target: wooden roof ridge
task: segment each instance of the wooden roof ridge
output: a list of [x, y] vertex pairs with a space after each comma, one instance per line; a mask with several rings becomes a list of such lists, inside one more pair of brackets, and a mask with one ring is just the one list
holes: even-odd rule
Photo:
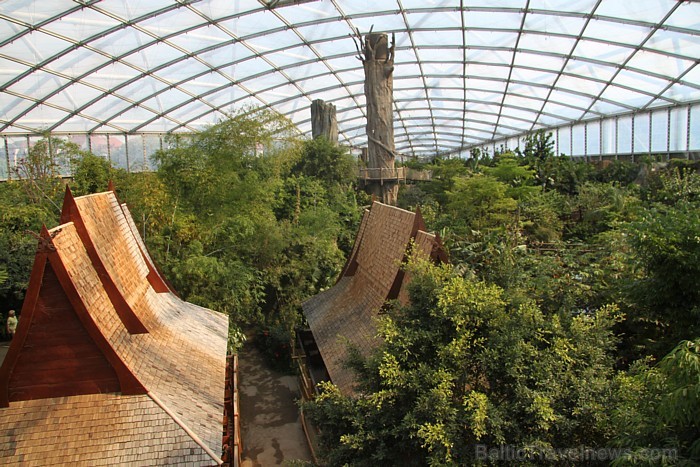
[[405, 248], [404, 254], [401, 261], [401, 265], [396, 274], [392, 285], [385, 298], [385, 302], [387, 302], [398, 299], [401, 290], [404, 285], [404, 281], [406, 277], [406, 272], [403, 266], [409, 259], [411, 245], [416, 239], [419, 232], [425, 232], [427, 229], [419, 207], [417, 205], [412, 226], [409, 240]]
[[347, 341], [365, 354], [378, 345], [374, 317], [397, 299], [402, 305], [408, 304], [407, 286], [411, 280], [411, 274], [404, 266], [413, 252], [437, 263], [446, 259], [439, 235], [428, 232], [420, 208], [411, 211], [376, 201], [365, 211], [352, 250], [337, 283], [329, 289], [309, 298], [302, 303], [302, 307], [331, 379], [344, 394], [354, 394], [352, 374], [344, 365]]
[[[146, 394], [145, 388], [112, 347], [93, 319], [70, 277], [63, 262], [54, 245], [53, 238], [61, 233], [62, 227], [60, 226], [50, 231], [43, 225], [39, 238], [39, 243], [25, 299], [23, 304], [19, 326], [0, 370], [0, 407], [8, 407], [12, 396], [10, 392], [10, 381], [31, 333], [36, 331], [31, 327], [35, 320], [42, 289], [49, 285], [45, 279], [50, 270], [54, 273], [74, 312], [87, 334], [99, 351], [116, 373], [121, 393], [125, 395]], [[43, 398], [47, 393], [43, 389], [25, 395], [26, 399]], [[85, 391], [85, 387], [72, 389], [76, 392]], [[52, 394], [59, 396], [72, 395], [76, 394]], [[71, 358], [79, 358], [75, 354]]]
[[[363, 215], [353, 244], [353, 248], [336, 282], [340, 281], [342, 277], [354, 275], [358, 268], [357, 257], [358, 253], [361, 248], [370, 213], [372, 209], [375, 205], [405, 211], [401, 208], [385, 204], [378, 201], [373, 197], [370, 207], [364, 209]], [[418, 230], [427, 230], [426, 226], [419, 207], [416, 207], [413, 226], [410, 238], [414, 238]]]
[[112, 192], [122, 210], [129, 227], [136, 240], [137, 245], [149, 271], [147, 278], [150, 284], [157, 293], [163, 293], [170, 292], [177, 295], [173, 287], [165, 278], [158, 266], [154, 263], [145, 243], [141, 237], [137, 230], [131, 214], [126, 204], [121, 202], [117, 193], [114, 182], [110, 179], [108, 182], [107, 192]]
[[[176, 306], [193, 306], [170, 294], [158, 294], [147, 283], [143, 274], [138, 279], [149, 288], [147, 294], [135, 303], [135, 310], [142, 316], [152, 318], [147, 323], [152, 332], [136, 336], [129, 335], [123, 327], [115, 310], [90, 263], [90, 259], [75, 228], [71, 223], [70, 236], [56, 238], [56, 251], [66, 262], [70, 274], [76, 278], [77, 287], [82, 297], [90, 296], [98, 299], [93, 303], [106, 303], [108, 308], [93, 306], [89, 309], [101, 331], [126, 364], [140, 380], [150, 396], [164, 402], [156, 405], [168, 408], [168, 417], [187, 432], [192, 442], [199, 445], [205, 439], [210, 449], [216, 449], [210, 432], [216, 427], [200, 425], [208, 420], [218, 420], [219, 412], [203, 409], [215, 394], [208, 387], [214, 381], [203, 378], [197, 379], [195, 383], [183, 381], [182, 377], [191, 378], [194, 373], [191, 367], [196, 356], [203, 357], [207, 350], [196, 347], [202, 342], [196, 342], [185, 332], [175, 335], [184, 329], [174, 326], [160, 311], [170, 303]], [[151, 315], [142, 308], [155, 297], [155, 314]], [[173, 373], [184, 372], [180, 378], [172, 379], [162, 372]], [[76, 254], [72, 245], [79, 245], [80, 254]], [[134, 246], [130, 254], [140, 255]], [[225, 342], [221, 361], [223, 370]], [[215, 313], [205, 308], [197, 307], [210, 313]], [[176, 421], [172, 415], [178, 413]], [[181, 316], [191, 315], [182, 312]], [[197, 432], [194, 437], [189, 434]]]
[[370, 209], [363, 209], [363, 214], [355, 239], [351, 252], [336, 282], [337, 284], [343, 277], [354, 275], [358, 267], [357, 258], [357, 254], [361, 246], [365, 229], [367, 225], [370, 213]]
[[169, 292], [179, 296], [173, 286], [166, 278], [156, 263], [154, 262], [145, 242], [138, 231], [132, 215], [126, 203], [118, 202], [121, 208], [128, 225], [135, 239], [140, 252], [148, 268], [149, 272], [147, 278], [149, 283], [157, 293], [165, 293]]
[[99, 255], [95, 245], [88, 231], [74, 197], [68, 185], [66, 185], [66, 190], [60, 220], [61, 225], [72, 221], [82, 242], [85, 247], [92, 264], [99, 277], [102, 284], [120, 319], [130, 334], [140, 334], [147, 333], [148, 331], [117, 286]]

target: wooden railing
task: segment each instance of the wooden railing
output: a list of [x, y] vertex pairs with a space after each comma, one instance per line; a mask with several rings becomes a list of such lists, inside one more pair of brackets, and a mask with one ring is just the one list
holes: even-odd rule
[[223, 444], [223, 456], [224, 466], [239, 467], [241, 464], [242, 447], [241, 438], [239, 397], [238, 388], [238, 359], [237, 355], [228, 355], [227, 359], [224, 414], [224, 418], [225, 422]]
[[432, 171], [428, 170], [421, 170], [409, 168], [406, 168], [406, 174], [405, 178], [408, 180], [417, 181], [428, 181], [432, 180]]
[[417, 170], [405, 167], [398, 167], [396, 168], [360, 168], [358, 174], [358, 179], [365, 181], [390, 181], [405, 182], [406, 180], [421, 181], [429, 181], [432, 177], [432, 172], [425, 170]]
[[358, 177], [362, 180], [367, 181], [381, 181], [385, 180], [390, 181], [405, 181], [406, 167], [399, 167], [397, 168], [360, 168]]

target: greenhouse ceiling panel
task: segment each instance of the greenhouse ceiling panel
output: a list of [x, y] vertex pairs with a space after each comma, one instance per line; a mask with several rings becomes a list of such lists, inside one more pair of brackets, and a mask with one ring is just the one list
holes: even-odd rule
[[354, 38], [371, 30], [395, 37], [394, 112], [398, 151], [411, 155], [446, 153], [543, 128], [694, 103], [700, 98], [700, 1], [655, 0], [510, 0], [506, 1], [434, 0], [6, 0], [0, 2], [0, 126], [1, 134], [52, 132], [93, 133], [196, 132], [249, 104], [269, 108], [289, 117], [302, 132], [310, 132], [310, 104], [314, 98], [337, 104], [340, 142], [356, 147], [365, 146], [363, 73]]

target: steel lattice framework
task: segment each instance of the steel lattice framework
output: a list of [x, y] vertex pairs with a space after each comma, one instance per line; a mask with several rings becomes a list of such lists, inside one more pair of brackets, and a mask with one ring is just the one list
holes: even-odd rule
[[356, 0], [6, 0], [0, 3], [0, 132], [5, 135], [33, 133], [164, 133], [197, 131], [245, 105], [269, 107], [290, 118], [303, 133], [310, 133], [310, 102], [318, 97], [336, 105], [341, 142], [354, 146], [366, 145], [365, 124], [364, 77], [352, 36], [372, 30], [396, 34], [394, 110], [397, 151], [413, 155], [449, 153], [531, 132], [651, 110], [697, 104], [700, 100], [700, 4], [696, 1], [652, 0]]

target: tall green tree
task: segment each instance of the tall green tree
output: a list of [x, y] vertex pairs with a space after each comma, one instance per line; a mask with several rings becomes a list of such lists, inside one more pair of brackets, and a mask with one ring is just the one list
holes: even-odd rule
[[700, 461], [700, 338], [682, 341], [656, 365], [648, 366], [646, 362], [640, 362], [627, 374], [620, 375], [620, 389], [621, 401], [614, 409], [613, 414], [616, 431], [611, 445], [626, 450], [613, 462], [613, 466], [644, 465], [698, 465]]
[[381, 346], [368, 361], [355, 360], [353, 364], [359, 371], [359, 397], [342, 396], [333, 386], [323, 385], [321, 396], [306, 407], [320, 429], [322, 453], [329, 465], [470, 465], [489, 460], [480, 457], [481, 447], [507, 445], [531, 448], [533, 463], [545, 463], [543, 456], [556, 448], [575, 446], [603, 446], [611, 431], [608, 407], [614, 379], [613, 353], [617, 341], [611, 329], [620, 317], [614, 306], [604, 307], [589, 313], [547, 316], [531, 301], [515, 305], [509, 304], [503, 290], [496, 286], [460, 276], [449, 266], [436, 267], [425, 263], [415, 263], [409, 267], [413, 278], [410, 287], [411, 305], [385, 314], [380, 321]]
[[292, 173], [312, 177], [322, 182], [327, 186], [336, 184], [343, 185], [350, 185], [354, 183], [357, 177], [357, 164], [355, 159], [348, 153], [347, 149], [331, 142], [324, 137], [320, 137], [304, 142], [300, 158], [292, 169]]

